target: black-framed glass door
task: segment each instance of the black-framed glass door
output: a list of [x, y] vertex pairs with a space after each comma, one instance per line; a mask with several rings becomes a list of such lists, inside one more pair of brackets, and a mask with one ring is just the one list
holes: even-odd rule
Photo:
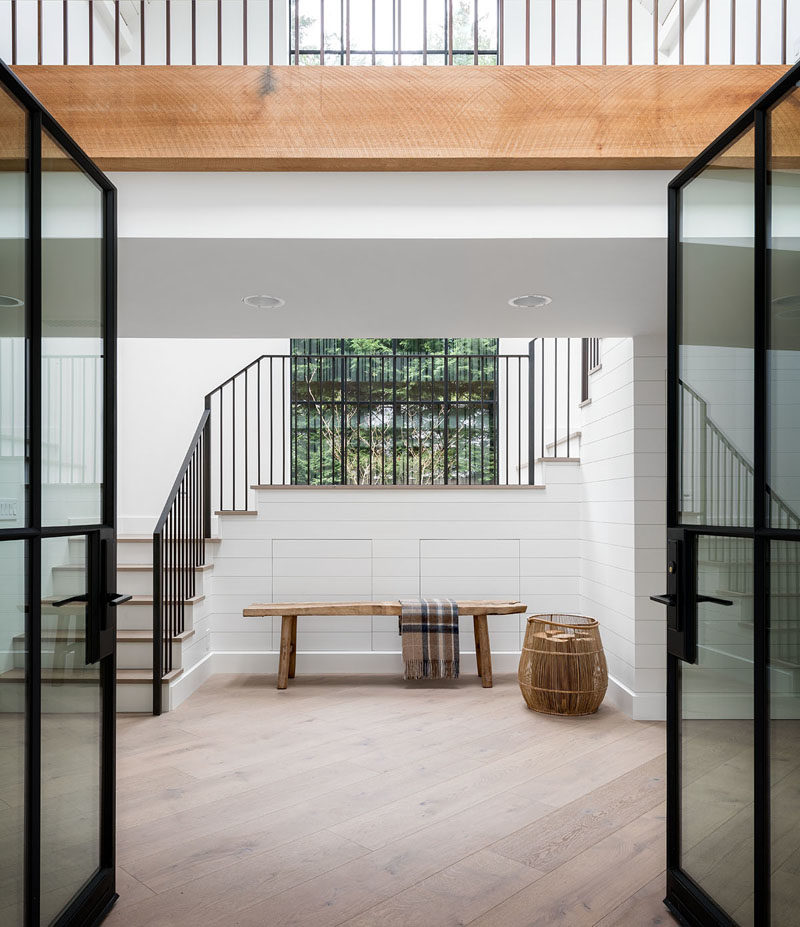
[[669, 185], [668, 505], [667, 592], [658, 598], [667, 605], [668, 725], [667, 905], [687, 925], [796, 925], [800, 908], [800, 605], [800, 114], [799, 67], [794, 68]]
[[5, 825], [0, 832], [0, 926], [39, 927], [93, 924], [102, 917], [116, 898], [114, 875], [115, 513], [116, 244], [115, 191], [112, 185], [4, 65], [0, 64], [0, 746], [0, 800]]

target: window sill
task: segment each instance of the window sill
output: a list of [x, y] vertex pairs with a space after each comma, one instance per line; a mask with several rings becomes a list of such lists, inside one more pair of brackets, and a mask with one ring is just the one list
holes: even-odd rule
[[513, 490], [541, 490], [546, 489], [544, 485], [522, 483], [505, 485], [488, 484], [350, 484], [309, 485], [305, 484], [259, 484], [251, 485], [251, 489], [258, 490], [301, 491], [315, 491], [332, 490], [337, 491], [354, 490], [359, 491], [366, 490], [415, 491], [419, 490], [428, 491], [436, 490], [453, 491], [465, 490], [470, 491], [486, 491], [491, 492]]

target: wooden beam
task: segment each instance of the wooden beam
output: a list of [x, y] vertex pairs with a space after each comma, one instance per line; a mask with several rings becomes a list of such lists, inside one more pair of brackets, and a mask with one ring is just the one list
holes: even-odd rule
[[683, 167], [787, 70], [782, 66], [620, 66], [399, 68], [87, 66], [19, 66], [14, 70], [99, 165], [106, 170], [266, 170], [401, 170], [674, 169]]

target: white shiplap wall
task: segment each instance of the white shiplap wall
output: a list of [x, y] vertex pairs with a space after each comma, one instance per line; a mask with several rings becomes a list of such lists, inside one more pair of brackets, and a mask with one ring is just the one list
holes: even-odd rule
[[[257, 516], [231, 516], [220, 519], [221, 544], [215, 558], [213, 585], [213, 649], [227, 669], [258, 667], [257, 654], [262, 654], [261, 671], [270, 670], [279, 642], [280, 619], [242, 618], [241, 609], [253, 601], [398, 599], [404, 596], [445, 595], [456, 598], [522, 598], [534, 610], [574, 610], [578, 601], [579, 554], [580, 470], [576, 464], [551, 465], [548, 489], [384, 489], [302, 488], [261, 490], [257, 494]], [[396, 618], [301, 618], [298, 630], [298, 671], [305, 665], [345, 671], [355, 664], [335, 655], [362, 655], [357, 662], [360, 671], [379, 670], [399, 664], [400, 643]], [[514, 655], [508, 665], [516, 665], [524, 623], [523, 616], [498, 616], [491, 619], [492, 651]], [[472, 623], [467, 617], [462, 624], [462, 651], [474, 651]]]
[[665, 710], [665, 616], [663, 607], [649, 601], [649, 595], [663, 590], [665, 563], [665, 495], [666, 491], [665, 416], [665, 344], [661, 336], [648, 336], [635, 339], [606, 339], [602, 341], [601, 369], [590, 377], [591, 403], [584, 408], [581, 442], [581, 468], [583, 480], [581, 597], [582, 609], [600, 620], [610, 673], [619, 684], [611, 694], [625, 711], [637, 718], [662, 718]]
[[[611, 676], [608, 698], [637, 719], [664, 717], [665, 614], [648, 597], [664, 583], [665, 443], [665, 346], [662, 338], [602, 339], [601, 369], [590, 377], [591, 402], [580, 411], [579, 463], [546, 463], [542, 469], [543, 488], [418, 489], [398, 488], [276, 488], [255, 492], [256, 514], [220, 518], [221, 543], [214, 553], [214, 570], [206, 579], [209, 640], [204, 641], [197, 673], [186, 663], [185, 693], [210, 672], [276, 672], [280, 619], [242, 617], [242, 608], [256, 601], [393, 599], [423, 595], [487, 598], [521, 598], [529, 612], [581, 612], [599, 618]], [[396, 618], [374, 617], [300, 619], [298, 635], [298, 672], [395, 673], [401, 670]], [[492, 647], [497, 671], [514, 671], [518, 662], [525, 616], [491, 618]], [[472, 621], [462, 623], [465, 673], [474, 671]]]

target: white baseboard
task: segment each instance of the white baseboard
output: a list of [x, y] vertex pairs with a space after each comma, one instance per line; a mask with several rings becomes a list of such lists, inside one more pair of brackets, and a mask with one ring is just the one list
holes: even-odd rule
[[208, 653], [190, 669], [183, 672], [174, 683], [169, 685], [169, 711], [174, 710], [216, 672], [214, 657], [214, 653]]
[[[302, 651], [297, 654], [296, 668], [298, 676], [304, 673], [316, 675], [402, 675], [402, 660], [399, 652], [326, 652]], [[241, 673], [262, 674], [277, 674], [278, 664], [278, 651], [214, 651], [213, 655], [213, 672], [233, 674]], [[520, 654], [516, 652], [492, 652], [492, 672], [499, 674], [517, 673]], [[461, 674], [477, 674], [476, 658], [473, 652], [461, 653]]]
[[649, 693], [637, 694], [612, 676], [609, 676], [608, 688], [605, 701], [613, 705], [634, 720], [649, 721], [666, 721], [666, 697], [664, 693]]
[[[278, 675], [278, 651], [216, 651], [208, 654], [170, 686], [169, 707], [174, 710], [214, 674]], [[397, 652], [312, 652], [298, 652], [297, 659], [297, 675], [402, 675], [401, 655]], [[637, 694], [613, 677], [609, 677], [609, 683], [606, 700], [634, 720], [649, 721], [664, 721], [666, 716], [665, 694], [659, 693]], [[498, 675], [516, 674], [519, 662], [519, 652], [499, 652], [492, 654], [493, 672]], [[467, 651], [461, 655], [461, 675], [477, 675], [476, 654]]]

